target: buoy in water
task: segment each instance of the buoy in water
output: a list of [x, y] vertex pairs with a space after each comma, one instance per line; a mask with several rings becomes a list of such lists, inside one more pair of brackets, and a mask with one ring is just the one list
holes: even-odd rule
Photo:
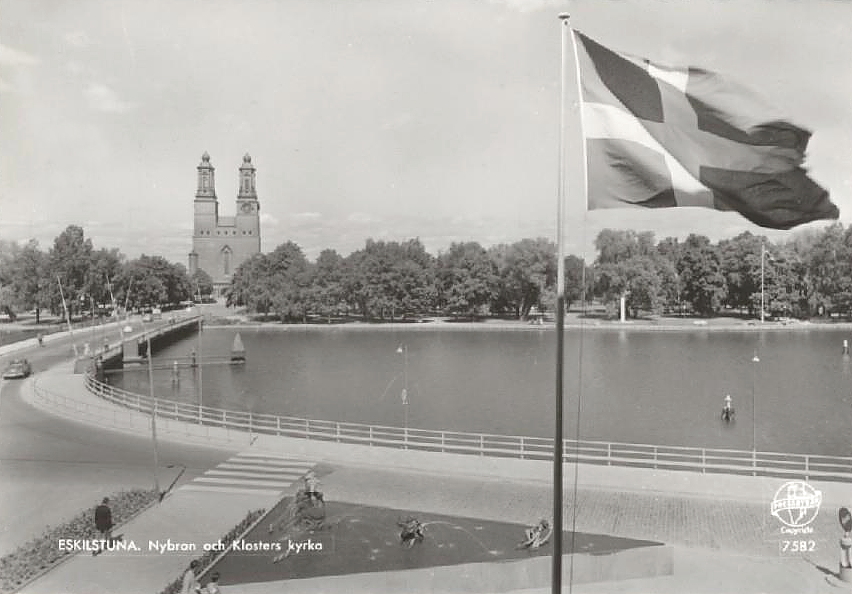
[[231, 351], [231, 362], [244, 362], [246, 357], [245, 356], [245, 350], [239, 333], [237, 333], [234, 338], [234, 339]]
[[844, 338], [843, 343], [843, 354], [845, 355], [849, 355], [849, 347], [848, 340]]

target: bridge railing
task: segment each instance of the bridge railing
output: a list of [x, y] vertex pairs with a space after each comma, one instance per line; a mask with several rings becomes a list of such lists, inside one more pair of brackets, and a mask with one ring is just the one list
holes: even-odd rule
[[[553, 440], [548, 438], [436, 430], [321, 420], [230, 410], [157, 399], [115, 388], [99, 381], [88, 372], [85, 381], [89, 391], [105, 400], [148, 415], [155, 411], [158, 418], [248, 432], [350, 444], [483, 456], [538, 460], [552, 460]], [[843, 457], [771, 452], [565, 439], [563, 447], [563, 461], [616, 466], [813, 480], [840, 481], [852, 480], [852, 457]]]

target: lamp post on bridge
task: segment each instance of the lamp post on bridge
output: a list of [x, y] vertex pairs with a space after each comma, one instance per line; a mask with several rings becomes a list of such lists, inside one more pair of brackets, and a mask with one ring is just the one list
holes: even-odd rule
[[199, 418], [199, 424], [202, 420], [203, 395], [202, 374], [202, 363], [201, 358], [202, 354], [201, 350], [202, 344], [201, 339], [203, 319], [203, 312], [200, 291], [198, 283], [196, 281], [196, 294], [198, 302], [198, 342], [197, 349], [198, 353], [197, 364], [197, 384], [198, 396]]
[[757, 365], [760, 361], [756, 349], [752, 361], [752, 409], [753, 407], [752, 416], [752, 442], [753, 459], [756, 465], [756, 373]]
[[161, 494], [158, 476], [158, 448], [156, 426], [156, 401], [154, 393], [152, 358], [152, 350], [150, 336], [150, 332], [143, 319], [143, 326], [145, 333], [147, 348], [149, 393], [151, 404], [151, 422], [153, 453], [153, 463], [154, 485], [155, 490], [161, 501]]

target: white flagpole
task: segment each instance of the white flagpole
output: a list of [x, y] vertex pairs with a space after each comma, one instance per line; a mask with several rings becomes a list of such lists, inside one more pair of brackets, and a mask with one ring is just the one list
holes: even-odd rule
[[565, 74], [570, 14], [562, 12], [559, 16], [562, 25], [561, 62], [560, 76], [561, 80], [559, 148], [558, 202], [557, 209], [557, 289], [556, 312], [556, 334], [557, 338], [556, 359], [555, 429], [553, 463], [553, 547], [552, 570], [552, 594], [561, 594], [562, 572], [563, 498], [563, 377], [565, 296], [564, 235], [565, 195], [566, 191], [565, 160], [565, 142], [566, 120], [565, 108], [566, 96], [566, 79]]
[[110, 294], [111, 304], [113, 311], [113, 316], [118, 326], [119, 331], [120, 335], [120, 339], [123, 345], [124, 336], [123, 327], [120, 321], [118, 314], [117, 307], [117, 303], [114, 295], [112, 291], [111, 282], [108, 274], [106, 274], [107, 284], [108, 289]]
[[[64, 311], [69, 331], [69, 336], [73, 337], [73, 330], [71, 324], [70, 318], [62, 287], [61, 282], [59, 275], [57, 275], [57, 279], [58, 283]], [[76, 343], [72, 341], [72, 345], [75, 357], [76, 358], [78, 354]]]

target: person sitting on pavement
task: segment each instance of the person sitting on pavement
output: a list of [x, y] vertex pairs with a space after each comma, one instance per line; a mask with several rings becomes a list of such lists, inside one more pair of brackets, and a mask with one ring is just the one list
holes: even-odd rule
[[305, 494], [308, 498], [309, 501], [323, 502], [323, 497], [319, 490], [319, 482], [313, 470], [309, 470], [304, 477], [304, 488]]
[[221, 590], [218, 585], [218, 583], [220, 576], [219, 572], [214, 572], [211, 577], [211, 580], [207, 584], [203, 592], [206, 594], [221, 594]]
[[403, 544], [409, 547], [413, 545], [415, 541], [422, 541], [425, 535], [423, 526], [417, 518], [410, 517], [405, 520], [397, 523], [402, 527], [400, 534], [400, 538]]
[[522, 545], [532, 548], [537, 548], [545, 543], [549, 539], [550, 533], [550, 525], [547, 519], [541, 519], [536, 525], [525, 530], [525, 535], [526, 539]]

